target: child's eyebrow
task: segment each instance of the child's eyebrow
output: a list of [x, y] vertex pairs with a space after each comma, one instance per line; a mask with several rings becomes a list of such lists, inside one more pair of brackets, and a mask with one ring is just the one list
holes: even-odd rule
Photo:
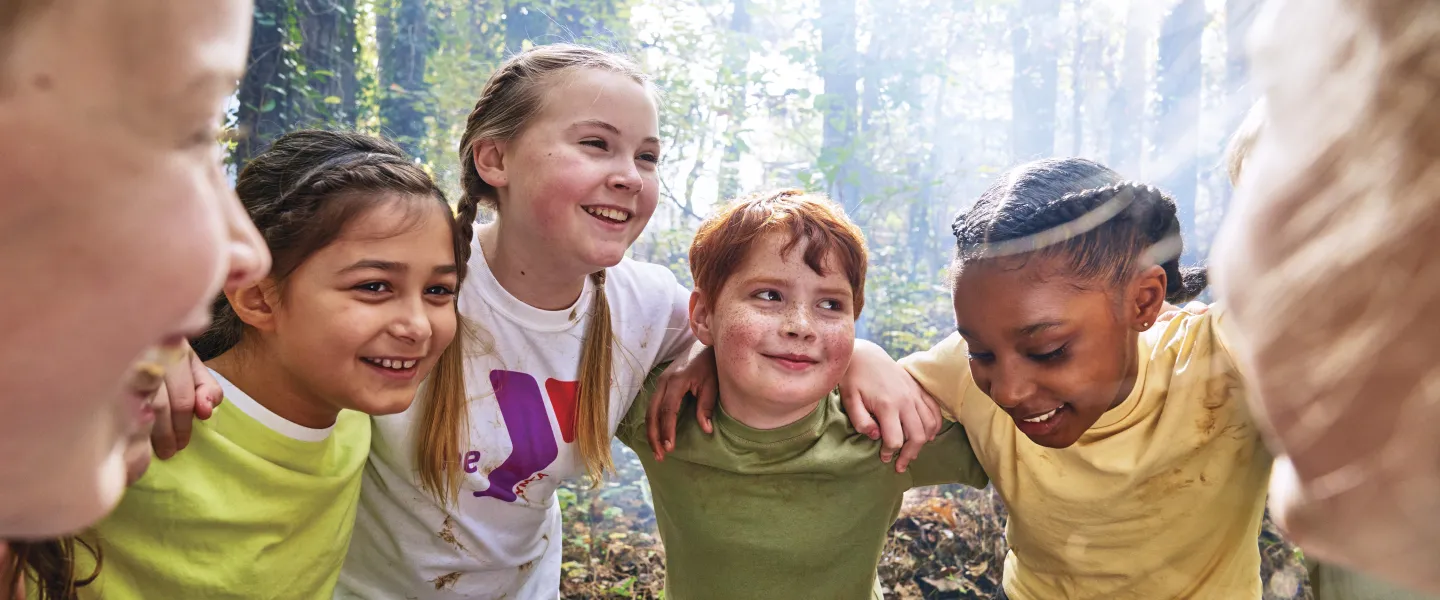
[[1014, 330], [1017, 335], [1024, 337], [1034, 335], [1043, 331], [1059, 327], [1063, 325], [1061, 321], [1042, 321], [1021, 327]]
[[[408, 264], [392, 261], [387, 261], [375, 259], [362, 259], [341, 270], [342, 274], [360, 270], [377, 270], [391, 272], [398, 272], [402, 273], [409, 270]], [[456, 268], [453, 264], [449, 266], [452, 269]]]

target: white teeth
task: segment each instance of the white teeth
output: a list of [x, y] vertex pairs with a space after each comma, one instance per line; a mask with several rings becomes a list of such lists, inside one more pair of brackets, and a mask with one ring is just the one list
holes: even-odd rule
[[1057, 408], [1036, 417], [1022, 419], [1025, 421], [1033, 423], [1039, 423], [1047, 421], [1055, 415], [1058, 410], [1058, 406]]
[[414, 360], [402, 361], [398, 360], [363, 358], [362, 360], [380, 367], [398, 370], [408, 369], [414, 366], [418, 361]]
[[629, 215], [624, 212], [619, 210], [601, 207], [586, 207], [585, 210], [591, 214], [624, 223], [628, 221]]

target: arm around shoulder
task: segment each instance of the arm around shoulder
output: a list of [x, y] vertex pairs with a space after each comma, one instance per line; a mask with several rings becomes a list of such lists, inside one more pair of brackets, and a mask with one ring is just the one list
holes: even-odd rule
[[901, 359], [899, 363], [928, 393], [936, 399], [952, 419], [958, 418], [965, 393], [973, 381], [969, 367], [967, 346], [958, 333], [954, 333], [929, 349]]

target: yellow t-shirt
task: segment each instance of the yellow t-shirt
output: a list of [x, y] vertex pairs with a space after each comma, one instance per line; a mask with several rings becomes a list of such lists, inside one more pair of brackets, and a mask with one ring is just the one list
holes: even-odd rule
[[[87, 534], [99, 543], [103, 561], [98, 580], [80, 590], [82, 600], [330, 600], [353, 530], [363, 471], [369, 451], [371, 429], [368, 414], [342, 410], [334, 427], [326, 430], [303, 428], [270, 412], [216, 373], [226, 398], [208, 421], [196, 421], [191, 444], [169, 461], [154, 461], [145, 475], [130, 488], [115, 511]], [[79, 552], [77, 573], [89, 574], [95, 566], [88, 553]]]
[[1012, 600], [1185, 598], [1241, 600], [1262, 598], [1257, 541], [1272, 461], [1248, 412], [1241, 379], [1218, 332], [1219, 308], [1204, 315], [1184, 315], [1140, 335], [1139, 368], [1135, 388], [1126, 400], [1108, 412], [1070, 448], [1052, 449], [1036, 445], [1017, 429], [1010, 417], [976, 386], [969, 371], [965, 342], [955, 333], [930, 350], [905, 358], [901, 364], [965, 426], [974, 451], [1009, 510], [1007, 537], [1011, 549], [1005, 563], [1004, 588]]

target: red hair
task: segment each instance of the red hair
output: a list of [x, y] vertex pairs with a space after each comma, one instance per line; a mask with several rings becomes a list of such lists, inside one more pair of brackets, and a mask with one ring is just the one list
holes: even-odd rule
[[821, 195], [788, 189], [743, 197], [725, 206], [701, 224], [691, 245], [689, 258], [696, 289], [713, 297], [718, 293], [758, 239], [771, 232], [782, 231], [789, 234], [789, 241], [781, 251], [787, 254], [800, 243], [805, 242], [803, 260], [816, 274], [825, 275], [822, 262], [832, 253], [853, 289], [854, 316], [858, 318], [864, 304], [864, 286], [868, 260], [868, 252], [861, 229], [844, 214], [843, 207]]

